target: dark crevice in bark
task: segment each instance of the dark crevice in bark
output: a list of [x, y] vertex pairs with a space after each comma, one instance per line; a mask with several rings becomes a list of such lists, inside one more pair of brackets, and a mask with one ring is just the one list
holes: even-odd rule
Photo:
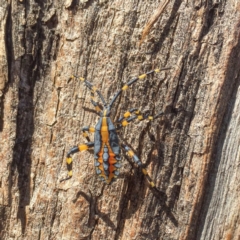
[[[13, 178], [15, 178], [16, 170], [18, 175], [17, 183], [19, 194], [19, 203], [17, 216], [21, 222], [23, 235], [25, 233], [26, 223], [26, 207], [30, 202], [30, 183], [31, 161], [32, 147], [34, 128], [34, 99], [33, 101], [35, 84], [40, 75], [40, 70], [43, 65], [42, 62], [42, 52], [43, 40], [45, 39], [42, 24], [42, 15], [41, 13], [36, 20], [36, 24], [26, 28], [25, 30], [24, 43], [26, 52], [21, 59], [21, 65], [18, 97], [19, 101], [17, 112], [16, 135], [15, 144], [13, 150], [13, 158], [11, 167], [12, 173], [12, 178], [11, 182], [14, 182]], [[31, 8], [28, 14], [31, 14]]]
[[202, 34], [201, 38], [202, 38], [209, 33], [212, 29], [213, 28], [217, 26], [216, 22], [217, 24], [218, 19], [221, 19], [218, 12], [218, 4], [215, 4], [213, 7], [212, 4], [208, 3], [208, 5], [206, 7], [203, 21], [205, 22], [205, 23], [202, 30]]
[[78, 69], [80, 65], [81, 67], [81, 59], [82, 55], [86, 55], [83, 58], [84, 64], [82, 77], [87, 78], [91, 83], [92, 79], [89, 79], [90, 75], [89, 77], [90, 74], [88, 74], [88, 66], [90, 61], [90, 57], [92, 52], [93, 51], [91, 46], [92, 46], [93, 37], [94, 29], [95, 26], [98, 26], [98, 16], [100, 9], [95, 5], [94, 7], [93, 5], [92, 15], [90, 19], [91, 20], [86, 20], [86, 29], [84, 35], [81, 36], [82, 38], [82, 41], [84, 41], [83, 38], [86, 36], [88, 36], [86, 42], [87, 40], [87, 46], [89, 46], [88, 48], [79, 52], [79, 56], [78, 61], [75, 65], [77, 66], [75, 68], [76, 70], [75, 74], [79, 75], [78, 74]]
[[57, 218], [57, 216], [59, 212], [58, 211], [58, 204], [59, 198], [58, 191], [56, 191], [55, 190], [53, 199], [54, 207], [53, 206], [54, 210], [52, 211], [53, 213], [51, 216], [50, 223], [49, 238], [49, 239], [53, 239], [55, 237], [51, 235], [54, 235], [52, 231], [54, 224], [54, 223]]
[[11, 211], [10, 207], [6, 206], [0, 205], [0, 220], [1, 218], [0, 225], [0, 238], [3, 239], [4, 239], [5, 235], [8, 230], [7, 228], [9, 216]]
[[[169, 61], [171, 52], [172, 52], [173, 42], [174, 44], [175, 35], [177, 31], [178, 23], [179, 25], [180, 14], [177, 14], [176, 12], [176, 16], [175, 25], [173, 27], [173, 33], [171, 38], [170, 39], [169, 49], [167, 54], [166, 57], [165, 63], [164, 65], [165, 67], [165, 64]], [[170, 67], [172, 67], [171, 65]]]
[[167, 23], [164, 27], [160, 37], [158, 41], [157, 40], [153, 47], [153, 54], [155, 54], [156, 55], [161, 49], [165, 40], [169, 34], [170, 30], [171, 32], [171, 27], [174, 23], [176, 20], [176, 14], [181, 5], [182, 1], [176, 0], [173, 5], [172, 10], [168, 19]]
[[80, 0], [72, 0], [71, 4], [68, 8], [68, 10], [75, 11], [73, 10], [77, 11], [78, 9], [77, 8], [79, 5]]

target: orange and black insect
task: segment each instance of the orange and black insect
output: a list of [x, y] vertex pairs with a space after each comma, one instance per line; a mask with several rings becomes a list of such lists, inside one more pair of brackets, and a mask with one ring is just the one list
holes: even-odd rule
[[[67, 155], [66, 164], [67, 162], [68, 177], [60, 181], [69, 180], [72, 176], [72, 155], [78, 152], [94, 148], [94, 157], [96, 172], [108, 185], [111, 181], [119, 175], [119, 171], [121, 158], [121, 149], [127, 153], [141, 169], [143, 173], [146, 177], [151, 187], [154, 187], [155, 185], [144, 167], [142, 167], [142, 163], [136, 154], [125, 144], [120, 142], [118, 134], [118, 130], [126, 126], [137, 118], [140, 121], [147, 119], [152, 121], [162, 115], [162, 112], [152, 117], [148, 114], [142, 114], [139, 110], [135, 108], [128, 111], [114, 124], [110, 117], [113, 104], [123, 91], [127, 90], [130, 85], [141, 79], [146, 78], [149, 74], [158, 73], [161, 69], [156, 69], [134, 78], [123, 86], [114, 96], [108, 105], [100, 91], [89, 82], [83, 78], [75, 76], [71, 78], [77, 78], [84, 82], [86, 86], [91, 92], [91, 101], [100, 117], [95, 127], [91, 127], [87, 126], [82, 128], [83, 136], [87, 139], [87, 143], [71, 148]], [[100, 106], [94, 99], [94, 93], [97, 93], [103, 105], [103, 110], [101, 110]], [[91, 142], [87, 132], [94, 133], [94, 141]], [[161, 70], [166, 70], [170, 68], [162, 68]]]

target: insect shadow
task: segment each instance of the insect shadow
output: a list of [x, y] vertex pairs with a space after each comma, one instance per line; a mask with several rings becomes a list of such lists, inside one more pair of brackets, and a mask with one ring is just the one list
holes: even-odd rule
[[97, 201], [100, 196], [96, 196], [92, 194], [90, 190], [89, 189], [89, 194], [86, 193], [82, 191], [78, 191], [74, 200], [73, 199], [73, 203], [76, 203], [77, 199], [81, 196], [89, 203], [89, 212], [88, 227], [92, 229], [94, 229], [95, 225], [97, 224], [98, 218], [102, 219], [106, 224], [107, 225], [113, 229], [116, 229], [116, 227], [109, 217], [109, 214], [105, 214], [100, 211], [97, 206], [98, 206]]
[[[133, 173], [126, 173], [125, 175], [127, 183], [134, 183], [132, 184], [128, 184], [127, 188], [125, 192], [126, 192], [122, 197], [120, 205], [121, 207], [120, 215], [122, 221], [121, 225], [124, 226], [125, 220], [130, 219], [137, 211], [141, 206], [144, 203], [147, 189], [149, 189], [153, 195], [153, 201], [155, 201], [155, 206], [153, 207], [158, 207], [159, 210], [156, 218], [159, 218], [165, 213], [167, 216], [176, 227], [178, 226], [178, 222], [172, 211], [173, 206], [168, 206], [167, 201], [168, 199], [166, 193], [158, 189], [157, 187], [151, 188], [146, 187], [142, 188], [145, 184], [144, 183], [145, 180], [143, 175], [139, 169], [135, 167], [134, 163], [131, 160], [127, 154], [124, 154], [124, 156], [130, 164], [132, 168]], [[121, 227], [117, 230], [120, 232]], [[157, 156], [158, 160], [161, 156]], [[146, 163], [147, 166], [150, 163]], [[144, 167], [146, 167], [145, 165], [144, 163]]]

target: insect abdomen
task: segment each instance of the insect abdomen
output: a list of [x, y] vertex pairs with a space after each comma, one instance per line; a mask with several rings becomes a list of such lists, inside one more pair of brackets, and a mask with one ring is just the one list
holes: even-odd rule
[[95, 134], [94, 154], [96, 170], [96, 173], [103, 178], [106, 182], [106, 183], [110, 183], [119, 173], [117, 170], [120, 166], [121, 165], [117, 162], [120, 160], [119, 153], [120, 155], [120, 150], [119, 143], [115, 128], [111, 121], [111, 119], [107, 117], [101, 117], [95, 128], [96, 129]]

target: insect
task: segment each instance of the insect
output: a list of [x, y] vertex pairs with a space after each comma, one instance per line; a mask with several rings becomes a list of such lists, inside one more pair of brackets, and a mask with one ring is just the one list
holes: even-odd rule
[[[142, 172], [146, 177], [151, 187], [156, 187], [153, 181], [137, 155], [132, 151], [130, 147], [123, 143], [120, 143], [120, 139], [118, 135], [118, 131], [136, 119], [140, 121], [147, 119], [152, 121], [162, 115], [162, 112], [152, 117], [148, 114], [143, 114], [136, 108], [130, 110], [124, 113], [123, 117], [119, 118], [115, 124], [113, 122], [110, 117], [112, 107], [116, 100], [122, 92], [127, 90], [129, 86], [130, 86], [137, 81], [145, 78], [149, 75], [160, 72], [162, 70], [166, 70], [171, 68], [162, 68], [153, 70], [134, 78], [127, 83], [119, 90], [118, 90], [108, 105], [100, 91], [87, 80], [81, 77], [72, 76], [72, 78], [80, 79], [91, 92], [91, 101], [97, 113], [100, 117], [95, 127], [86, 126], [82, 128], [83, 136], [87, 139], [87, 143], [76, 146], [70, 149], [67, 155], [66, 161], [68, 173], [68, 177], [59, 181], [61, 182], [70, 179], [72, 176], [72, 155], [78, 152], [94, 148], [94, 163], [97, 175], [108, 184], [119, 175], [119, 171], [121, 158], [121, 149], [127, 153], [141, 169]], [[94, 99], [94, 94], [97, 93], [103, 105], [103, 109], [101, 110], [100, 106]], [[91, 142], [87, 132], [94, 133], [94, 141]]]

